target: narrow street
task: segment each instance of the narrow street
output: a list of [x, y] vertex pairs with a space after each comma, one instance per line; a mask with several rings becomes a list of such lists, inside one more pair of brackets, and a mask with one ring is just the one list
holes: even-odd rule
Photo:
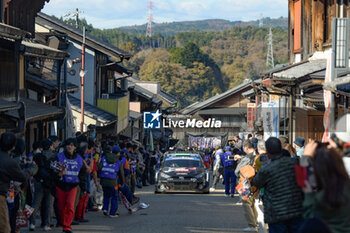
[[[243, 232], [240, 230], [246, 226], [246, 221], [243, 215], [241, 204], [233, 204], [238, 201], [238, 197], [232, 198], [225, 198], [223, 187], [221, 184], [215, 192], [208, 195], [204, 194], [179, 193], [173, 194], [154, 194], [154, 186], [149, 186], [138, 190], [137, 194], [142, 201], [151, 204], [148, 209], [138, 211], [130, 216], [123, 205], [119, 205], [120, 217], [113, 219], [105, 216], [100, 212], [90, 212], [85, 216], [91, 221], [88, 223], [84, 223], [77, 226], [73, 226], [73, 233], [97, 232], [102, 233], [112, 232], [131, 233], [176, 233], [180, 232], [209, 233]], [[53, 232], [61, 232], [61, 228], [54, 228]], [[42, 228], [37, 228], [35, 232], [43, 232]]]

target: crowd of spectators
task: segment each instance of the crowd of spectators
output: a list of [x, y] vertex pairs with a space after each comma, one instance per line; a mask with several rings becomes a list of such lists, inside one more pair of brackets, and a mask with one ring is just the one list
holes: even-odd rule
[[39, 225], [46, 231], [50, 231], [54, 227], [62, 227], [63, 232], [72, 233], [71, 225], [82, 224], [89, 221], [85, 216], [86, 211], [101, 211], [105, 215], [112, 218], [119, 217], [118, 204], [119, 193], [123, 194], [131, 205], [138, 203], [139, 198], [134, 195], [136, 188], [141, 188], [150, 184], [154, 184], [154, 176], [156, 167], [159, 162], [160, 154], [158, 150], [147, 153], [144, 148], [128, 141], [119, 141], [107, 140], [99, 141], [94, 138], [78, 133], [73, 137], [61, 142], [57, 136], [51, 136], [39, 142], [34, 142], [30, 153], [25, 153], [25, 141], [11, 132], [5, 132], [0, 137], [0, 232], [19, 232], [20, 227], [18, 219], [22, 217], [23, 213], [28, 215], [28, 225], [30, 231], [35, 231]]

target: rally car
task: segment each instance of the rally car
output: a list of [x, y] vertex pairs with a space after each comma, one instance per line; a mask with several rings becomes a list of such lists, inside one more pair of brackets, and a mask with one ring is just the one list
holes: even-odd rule
[[201, 157], [199, 154], [181, 153], [176, 153], [172, 154], [167, 154], [161, 164], [160, 169], [156, 172], [156, 176], [155, 193], [176, 192], [186, 192], [191, 191], [203, 193], [209, 193], [209, 171], [207, 171], [205, 167]]

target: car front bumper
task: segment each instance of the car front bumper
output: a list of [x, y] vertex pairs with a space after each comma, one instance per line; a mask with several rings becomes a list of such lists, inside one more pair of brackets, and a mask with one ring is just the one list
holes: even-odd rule
[[204, 180], [198, 180], [194, 178], [192, 179], [194, 180], [159, 180], [156, 185], [156, 191], [159, 192], [173, 192], [186, 191], [203, 192], [207, 192], [209, 187], [208, 181]]

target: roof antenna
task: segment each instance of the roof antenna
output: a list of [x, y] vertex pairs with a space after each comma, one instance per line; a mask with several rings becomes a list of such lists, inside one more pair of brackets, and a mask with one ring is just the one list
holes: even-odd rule
[[79, 14], [84, 13], [83, 11], [79, 11], [79, 10], [80, 9], [76, 8], [75, 12], [68, 12], [62, 17], [75, 17], [76, 25], [77, 30], [79, 27]]

